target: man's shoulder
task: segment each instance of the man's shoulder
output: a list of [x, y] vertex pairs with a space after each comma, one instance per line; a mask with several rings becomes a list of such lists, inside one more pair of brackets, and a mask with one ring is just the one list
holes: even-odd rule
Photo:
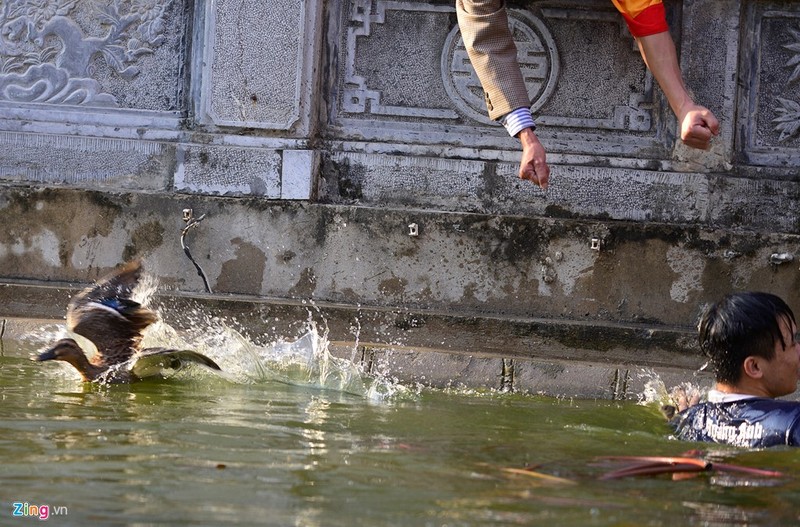
[[761, 411], [772, 411], [772, 410], [784, 412], [800, 412], [800, 401], [794, 401], [778, 399], [757, 397], [759, 398], [755, 398], [742, 400], [729, 404], [738, 404], [744, 409], [752, 408]]
[[794, 429], [800, 427], [800, 402], [756, 397], [751, 397], [732, 401], [720, 402], [705, 402], [694, 405], [679, 413], [672, 421], [677, 436], [681, 439], [692, 441], [711, 441], [749, 447], [759, 447], [786, 444]]
[[710, 411], [732, 415], [739, 415], [751, 413], [758, 415], [769, 412], [774, 412], [791, 414], [800, 413], [800, 401], [794, 401], [777, 399], [762, 397], [750, 397], [733, 400], [719, 401], [708, 401], [699, 403], [689, 407], [677, 415], [688, 415]]

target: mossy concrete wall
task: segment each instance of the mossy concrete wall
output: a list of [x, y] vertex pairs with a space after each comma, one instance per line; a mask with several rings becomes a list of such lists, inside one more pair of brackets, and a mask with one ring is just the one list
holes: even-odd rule
[[[552, 219], [297, 203], [274, 203], [219, 197], [69, 190], [8, 188], [0, 201], [0, 253], [5, 269], [0, 316], [61, 317], [70, 294], [128, 258], [141, 257], [161, 286], [156, 300], [166, 318], [179, 328], [195, 319], [181, 316], [194, 308], [235, 321], [252, 338], [260, 341], [300, 334], [309, 317], [330, 328], [330, 338], [346, 350], [377, 354], [391, 365], [407, 353], [447, 352], [491, 361], [485, 384], [500, 386], [505, 358], [515, 365], [516, 388], [587, 395], [608, 395], [621, 371], [649, 368], [695, 370], [700, 364], [691, 327], [699, 305], [734, 288], [783, 291], [790, 302], [798, 290], [795, 264], [770, 263], [771, 251], [793, 252], [799, 249], [796, 237], [632, 222]], [[408, 357], [401, 367], [433, 382], [439, 374], [455, 382], [468, 380], [458, 369], [473, 358], [451, 359], [424, 373], [422, 359]], [[206, 216], [184, 239], [208, 280], [212, 295], [181, 248], [184, 208]], [[546, 389], [525, 383], [524, 364], [546, 364], [554, 375]], [[606, 382], [584, 384], [586, 372], [579, 365], [603, 376]], [[416, 236], [409, 235], [409, 224], [417, 224]]]

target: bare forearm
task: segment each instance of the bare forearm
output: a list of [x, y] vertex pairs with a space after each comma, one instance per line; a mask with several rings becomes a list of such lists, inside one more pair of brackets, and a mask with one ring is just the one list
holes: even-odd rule
[[637, 41], [642, 57], [667, 98], [671, 108], [676, 116], [680, 116], [682, 108], [694, 103], [684, 84], [677, 57], [676, 48], [669, 32], [663, 32], [638, 38]]
[[719, 122], [710, 110], [695, 103], [684, 84], [677, 57], [676, 48], [669, 32], [667, 31], [637, 38], [638, 43], [643, 59], [664, 93], [679, 123], [681, 140], [688, 146], [700, 149], [709, 149], [712, 137], [719, 134]]

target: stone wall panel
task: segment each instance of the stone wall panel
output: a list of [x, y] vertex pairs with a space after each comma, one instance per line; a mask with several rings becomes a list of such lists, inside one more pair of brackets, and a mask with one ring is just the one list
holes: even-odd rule
[[308, 100], [317, 27], [316, 22], [319, 3], [312, 0], [279, 0], [266, 3], [237, 0], [220, 0], [206, 4], [206, 26], [203, 75], [204, 79], [201, 102], [203, 119], [215, 125], [280, 130], [289, 130], [296, 126], [308, 126], [310, 109]]
[[[507, 147], [513, 144], [501, 128], [487, 118], [482, 90], [466, 54], [455, 19], [453, 7], [436, 3], [350, 0], [331, 16], [343, 16], [338, 62], [339, 76], [335, 93], [339, 94], [331, 111], [332, 131], [336, 136], [372, 140], [398, 140], [432, 144]], [[588, 152], [614, 154], [619, 150], [647, 157], [667, 154], [660, 129], [661, 102], [653, 98], [652, 80], [621, 17], [606, 2], [591, 10], [569, 5], [531, 3], [529, 8], [511, 8], [509, 20], [537, 120], [561, 140], [550, 144], [551, 152]]]
[[755, 165], [784, 166], [800, 162], [800, 9], [796, 4], [785, 2], [750, 2], [747, 7], [743, 28], [743, 43], [741, 67], [744, 87], [739, 102], [739, 137], [744, 160]]
[[0, 132], [0, 180], [16, 184], [65, 185], [89, 188], [111, 188], [133, 190], [163, 190], [167, 188], [172, 177], [175, 151], [174, 145], [166, 143], [53, 135]]
[[181, 192], [195, 192], [205, 194], [252, 195], [275, 199], [280, 197], [281, 179], [281, 156], [279, 152], [261, 149], [252, 149], [187, 145], [180, 145], [178, 152], [178, 166], [175, 179], [175, 189]]
[[79, 2], [72, 0], [44, 0], [40, 2], [4, 2], [2, 9], [2, 43], [0, 50], [3, 66], [0, 76], [0, 103], [80, 106], [86, 108], [127, 108], [179, 114], [185, 112], [184, 87], [186, 35], [191, 23], [183, 0], [156, 0], [149, 2], [133, 2], [118, 0]]

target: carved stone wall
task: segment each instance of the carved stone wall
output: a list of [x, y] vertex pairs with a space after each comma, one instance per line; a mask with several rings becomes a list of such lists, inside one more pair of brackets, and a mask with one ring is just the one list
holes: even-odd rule
[[[311, 102], [319, 45], [320, 2], [295, 0], [262, 4], [238, 1], [194, 2], [190, 0], [14, 0], [2, 4], [0, 47], [0, 179], [14, 183], [38, 183], [114, 189], [140, 189], [234, 195], [248, 195], [279, 199], [309, 199], [312, 194], [318, 155], [306, 148], [314, 113]], [[241, 132], [259, 128], [259, 134]]]
[[[675, 120], [645, 67], [621, 17], [606, 0], [512, 2], [510, 22], [542, 139], [554, 171], [547, 194], [515, 180], [519, 144], [486, 116], [480, 87], [466, 55], [450, 1], [336, 0], [276, 0], [272, 2], [165, 0], [14, 0], [2, 4], [0, 43], [0, 179], [10, 182], [254, 196], [276, 199], [299, 198], [346, 204], [387, 204], [492, 213], [560, 214], [633, 220], [698, 222], [761, 229], [776, 221], [789, 230], [800, 221], [793, 211], [777, 219], [766, 212], [779, 199], [790, 206], [799, 201], [788, 167], [797, 162], [800, 143], [800, 10], [790, 2], [667, 1], [668, 15], [688, 87], [721, 118], [722, 132], [709, 153], [691, 151], [676, 141]], [[750, 193], [750, 178], [757, 177], [768, 190], [755, 196]], [[399, 184], [396, 168], [412, 173], [413, 186]]]
[[329, 25], [337, 31], [329, 39], [328, 64], [337, 65], [337, 75], [328, 79], [327, 125], [322, 131], [332, 146], [324, 158], [320, 182], [321, 200], [357, 204], [384, 203], [490, 213], [511, 213], [707, 224], [738, 228], [795, 231], [800, 222], [800, 190], [791, 180], [800, 138], [800, 10], [791, 2], [744, 2], [736, 0], [664, 2], [688, 88], [721, 119], [721, 132], [708, 153], [692, 150], [679, 143], [674, 116], [646, 68], [620, 15], [606, 0], [517, 2], [510, 5], [510, 25], [552, 172], [547, 193], [516, 180], [520, 144], [487, 118], [480, 86], [466, 56], [451, 3], [374, 0], [339, 0], [331, 2]]
[[740, 113], [745, 119], [741, 119], [740, 137], [744, 162], [757, 165], [774, 166], [796, 165], [800, 159], [800, 8], [796, 4], [785, 2], [754, 2], [747, 5], [742, 55], [741, 65], [744, 89], [739, 103]]
[[[735, 288], [797, 291], [797, 264], [780, 265], [799, 250], [800, 204], [800, 3], [774, 0], [664, 0], [687, 86], [721, 121], [721, 132], [707, 153], [686, 148], [677, 137], [675, 118], [642, 61], [624, 22], [608, 0], [522, 0], [510, 3], [511, 28], [552, 172], [547, 192], [518, 179], [519, 142], [486, 117], [481, 89], [465, 53], [451, 0], [269, 0], [8, 0], [0, 8], [0, 277], [79, 280], [137, 254], [156, 261], [168, 285], [198, 292], [199, 281], [186, 277], [184, 255], [175, 248], [182, 207], [208, 207], [197, 246], [217, 292], [403, 309], [465, 311], [478, 316], [559, 318], [589, 324], [689, 324], [699, 304]], [[83, 212], [85, 223], [68, 223]]]

